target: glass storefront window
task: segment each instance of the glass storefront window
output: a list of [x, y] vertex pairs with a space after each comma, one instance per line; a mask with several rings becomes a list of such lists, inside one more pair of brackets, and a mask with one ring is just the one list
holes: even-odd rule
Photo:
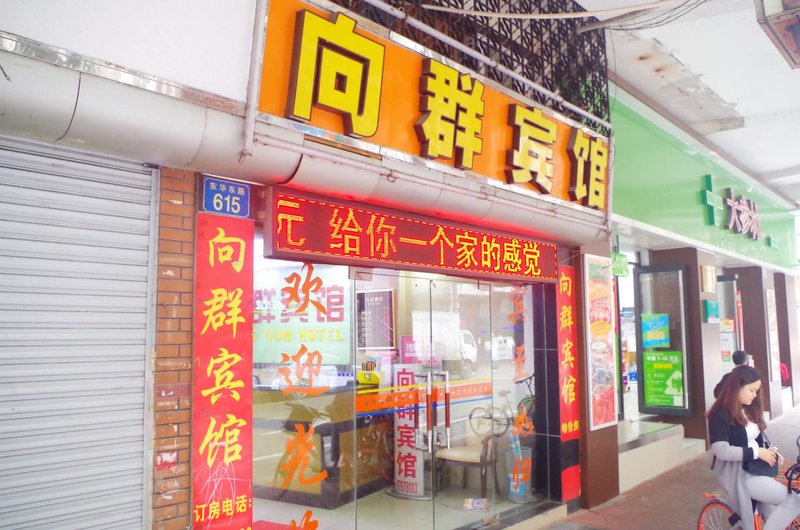
[[649, 414], [690, 415], [688, 387], [688, 367], [686, 350], [684, 269], [676, 266], [641, 267], [635, 273], [636, 300], [637, 344], [640, 392], [639, 397], [639, 411]]
[[376, 269], [352, 271], [346, 266], [257, 259], [254, 267], [253, 450], [254, 520], [299, 527], [316, 520], [321, 528], [450, 528], [471, 527], [546, 500], [533, 477], [534, 469], [547, 469], [547, 443], [538, 443], [534, 417], [545, 417], [545, 391], [536, 399], [532, 287], [455, 278], [437, 274]]

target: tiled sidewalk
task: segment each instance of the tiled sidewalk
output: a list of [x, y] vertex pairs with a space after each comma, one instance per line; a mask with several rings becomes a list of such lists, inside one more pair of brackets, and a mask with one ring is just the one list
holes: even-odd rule
[[[719, 491], [719, 486], [710, 468], [712, 454], [706, 453], [656, 478], [634, 488], [603, 504], [590, 510], [579, 510], [560, 522], [550, 526], [546, 530], [691, 530], [696, 528], [699, 513], [706, 500], [702, 493]], [[800, 407], [797, 407], [770, 423], [767, 430], [769, 437], [787, 459], [793, 460], [797, 455], [795, 441], [800, 432]]]

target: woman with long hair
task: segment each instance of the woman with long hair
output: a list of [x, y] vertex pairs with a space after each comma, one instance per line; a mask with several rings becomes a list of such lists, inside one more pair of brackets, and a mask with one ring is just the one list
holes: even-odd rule
[[782, 463], [783, 459], [774, 447], [770, 447], [763, 432], [766, 428], [761, 391], [762, 379], [758, 371], [746, 364], [734, 368], [724, 383], [716, 400], [707, 414], [711, 447], [714, 457], [712, 468], [727, 494], [728, 504], [740, 515], [743, 530], [754, 529], [753, 501], [760, 502], [759, 510], [765, 519], [763, 530], [784, 530], [800, 512], [800, 495], [787, 492], [787, 487], [771, 477], [754, 474], [754, 461], [761, 460], [771, 466]]

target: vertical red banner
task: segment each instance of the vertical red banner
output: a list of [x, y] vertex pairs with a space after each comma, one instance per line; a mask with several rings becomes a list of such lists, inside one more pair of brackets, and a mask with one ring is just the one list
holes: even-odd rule
[[252, 526], [252, 374], [253, 263], [254, 221], [200, 213], [197, 217], [196, 234], [194, 309], [194, 358], [192, 436], [193, 528], [249, 530]]
[[[574, 289], [575, 279], [574, 267], [562, 265], [559, 269], [559, 279], [556, 298], [559, 319], [558, 334], [560, 434], [562, 442], [580, 439], [580, 431], [578, 393], [577, 344], [577, 327]], [[562, 470], [562, 501], [566, 502], [580, 495], [580, 469], [577, 464]]]

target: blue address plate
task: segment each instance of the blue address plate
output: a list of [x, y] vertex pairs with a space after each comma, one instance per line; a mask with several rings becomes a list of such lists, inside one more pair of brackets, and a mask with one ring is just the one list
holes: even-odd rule
[[207, 212], [230, 216], [234, 217], [245, 218], [249, 217], [250, 201], [250, 186], [242, 183], [227, 181], [210, 177], [205, 177], [203, 185], [203, 210]]

